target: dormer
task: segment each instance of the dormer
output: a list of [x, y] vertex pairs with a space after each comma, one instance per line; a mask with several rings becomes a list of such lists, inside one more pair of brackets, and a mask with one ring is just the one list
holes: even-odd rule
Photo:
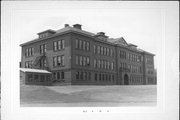
[[43, 38], [47, 37], [56, 33], [56, 31], [49, 29], [44, 31], [36, 34], [40, 35], [39, 36], [39, 38]]
[[98, 32], [95, 36], [95, 37], [101, 39], [99, 40], [107, 41], [108, 36], [106, 36], [104, 32]]

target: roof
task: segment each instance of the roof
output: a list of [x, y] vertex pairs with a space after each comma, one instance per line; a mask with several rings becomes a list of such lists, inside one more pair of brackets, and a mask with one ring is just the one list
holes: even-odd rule
[[41, 73], [52, 73], [46, 70], [35, 69], [25, 68], [20, 68], [20, 71], [24, 72], [28, 72]]
[[[22, 44], [19, 45], [22, 46], [30, 44], [36, 42], [45, 40], [49, 38], [50, 38], [66, 33], [70, 32], [74, 32], [90, 36], [90, 37], [94, 37], [98, 34], [96, 34], [89, 32], [88, 32], [84, 30], [69, 26], [65, 26], [65, 27], [56, 31], [49, 29], [50, 30], [46, 30], [42, 32], [39, 33], [47, 32], [48, 31], [55, 32], [55, 33], [51, 35], [44, 38], [37, 38], [35, 39]], [[118, 38], [106, 38], [108, 43], [109, 43], [122, 46], [127, 48], [131, 48], [131, 46], [133, 46], [137, 47], [138, 46], [130, 43], [128, 44], [124, 38], [122, 37]], [[155, 54], [150, 53], [140, 49], [135, 49], [139, 52], [144, 52], [144, 53], [153, 55]]]
[[87, 35], [92, 36], [96, 35], [96, 34], [82, 30], [83, 29], [79, 29], [69, 26], [64, 28], [63, 28], [56, 31], [56, 33], [60, 33], [68, 31], [73, 31], [82, 33]]
[[[53, 37], [60, 34], [68, 32], [72, 32], [72, 31], [80, 33], [91, 36], [92, 37], [96, 35], [96, 34], [82, 30], [83, 29], [78, 29], [70, 26], [66, 26], [68, 27], [65, 27], [56, 31], [57, 32], [52, 35], [44, 38], [37, 38], [35, 39], [19, 45], [21, 46], [25, 45], [39, 41], [45, 40], [45, 39]], [[39, 33], [41, 33], [45, 32], [50, 30], [51, 29], [47, 30], [46, 30], [42, 32]]]
[[45, 32], [55, 33], [57, 31], [49, 29], [38, 33], [37, 34], [47, 33]]
[[137, 45], [130, 43], [127, 45], [137, 47]]
[[138, 47], [137, 51], [147, 54], [155, 56], [155, 54], [145, 51], [139, 48]]
[[108, 41], [112, 43], [121, 45], [126, 46], [128, 45], [124, 38], [122, 37], [118, 38], [109, 38]]

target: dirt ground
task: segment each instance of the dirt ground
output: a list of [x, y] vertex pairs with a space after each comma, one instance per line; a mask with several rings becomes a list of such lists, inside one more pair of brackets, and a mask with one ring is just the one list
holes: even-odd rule
[[79, 85], [73, 86], [42, 86], [22, 85], [20, 89], [20, 98], [21, 106], [44, 107], [89, 107], [102, 106], [106, 107], [115, 106], [152, 106], [156, 105], [156, 98], [157, 90], [156, 85], [140, 85], [120, 86], [116, 85], [108, 86], [77, 86]]

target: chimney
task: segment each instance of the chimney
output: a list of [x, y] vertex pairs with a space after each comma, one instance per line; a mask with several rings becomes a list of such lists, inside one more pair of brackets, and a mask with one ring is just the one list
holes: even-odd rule
[[69, 24], [65, 24], [64, 27], [69, 27]]
[[77, 29], [80, 29], [81, 31], [81, 25], [79, 24], [74, 24], [73, 27]]

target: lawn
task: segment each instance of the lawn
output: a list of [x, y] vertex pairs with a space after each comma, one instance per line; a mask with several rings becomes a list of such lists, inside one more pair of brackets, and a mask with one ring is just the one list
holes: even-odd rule
[[108, 86], [91, 86], [85, 85], [81, 86], [75, 85], [77, 86], [40, 86], [26, 85], [22, 85], [20, 89], [20, 98], [21, 106], [25, 106], [40, 107], [42, 106], [47, 107], [62, 107], [60, 106], [66, 107], [64, 106], [71, 107], [86, 107], [105, 106], [109, 106], [107, 107], [114, 106], [152, 106], [156, 105], [156, 85], [140, 85], [120, 86], [116, 85]]

